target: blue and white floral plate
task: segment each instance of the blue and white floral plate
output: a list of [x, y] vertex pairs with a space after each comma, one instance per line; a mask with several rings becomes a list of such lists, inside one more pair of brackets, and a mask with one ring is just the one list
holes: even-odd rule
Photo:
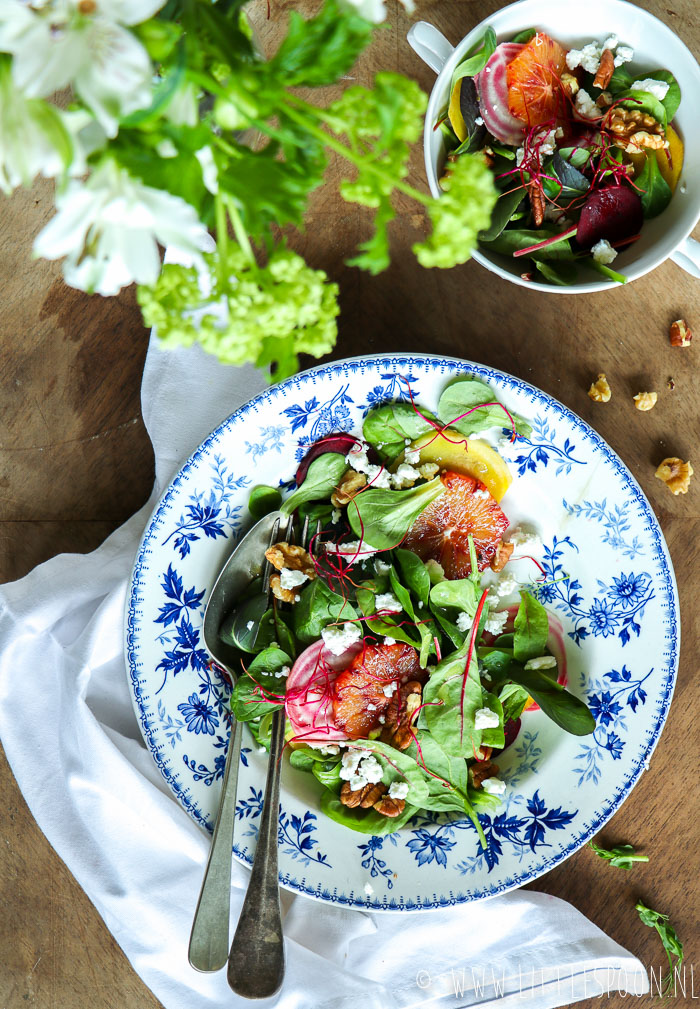
[[[482, 850], [470, 822], [433, 814], [419, 816], [395, 835], [373, 838], [349, 830], [321, 815], [314, 777], [288, 766], [284, 767], [280, 821], [280, 881], [291, 889], [325, 901], [378, 910], [406, 911], [439, 907], [493, 896], [529, 882], [558, 864], [594, 835], [622, 803], [647, 765], [666, 718], [674, 686], [679, 644], [678, 602], [672, 565], [659, 526], [643, 493], [623, 463], [590, 427], [551, 397], [507, 374], [454, 359], [428, 356], [383, 356], [334, 363], [307, 371], [265, 391], [222, 423], [186, 462], [159, 502], [146, 528], [135, 563], [128, 604], [126, 638], [130, 681], [141, 730], [163, 775], [185, 810], [204, 828], [213, 829], [227, 745], [226, 684], [209, 668], [200, 633], [207, 593], [240, 532], [251, 522], [246, 505], [251, 485], [289, 481], [306, 446], [331, 431], [360, 429], [364, 413], [379, 401], [406, 398], [408, 385], [420, 403], [434, 410], [445, 383], [458, 373], [471, 373], [491, 384], [507, 406], [530, 419], [534, 433], [504, 450], [516, 477], [502, 505], [512, 521], [534, 523], [544, 541], [540, 559], [549, 578], [542, 600], [560, 616], [566, 630], [570, 689], [586, 699], [598, 722], [594, 734], [581, 738], [564, 733], [538, 711], [525, 714], [519, 737], [499, 762], [508, 787], [502, 812], [481, 818], [488, 846]], [[267, 763], [246, 730], [238, 792], [234, 853], [245, 862], [252, 861]]]

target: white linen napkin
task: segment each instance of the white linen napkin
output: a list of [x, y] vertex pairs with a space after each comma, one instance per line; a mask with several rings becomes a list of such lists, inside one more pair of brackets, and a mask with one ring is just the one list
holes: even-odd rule
[[[145, 367], [142, 392], [144, 418], [156, 452], [156, 484], [150, 501], [90, 555], [60, 555], [38, 567], [22, 580], [0, 587], [0, 737], [22, 792], [41, 829], [87, 893], [138, 974], [168, 1009], [207, 1009], [248, 1004], [228, 990], [224, 971], [211, 975], [198, 974], [187, 963], [188, 938], [209, 845], [209, 836], [191, 821], [168, 790], [142, 740], [131, 703], [123, 651], [123, 618], [127, 585], [137, 545], [153, 504], [181, 463], [217, 424], [264, 385], [252, 368], [225, 368], [196, 348], [164, 352], [152, 342]], [[642, 964], [564, 901], [533, 891], [516, 891], [486, 902], [438, 911], [376, 915], [325, 904], [284, 893], [288, 972], [281, 993], [267, 1004], [294, 1007], [392, 1009], [497, 1005], [548, 1009], [613, 990], [643, 994], [650, 987]], [[233, 862], [232, 921], [239, 914], [249, 870]]]

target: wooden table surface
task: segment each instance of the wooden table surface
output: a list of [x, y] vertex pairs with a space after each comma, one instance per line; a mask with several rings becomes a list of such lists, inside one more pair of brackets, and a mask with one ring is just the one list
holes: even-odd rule
[[[340, 336], [334, 357], [399, 350], [457, 355], [514, 373], [558, 398], [588, 421], [622, 457], [645, 491], [661, 523], [674, 562], [683, 615], [683, 647], [676, 692], [667, 725], [647, 773], [601, 835], [603, 842], [630, 841], [650, 855], [650, 863], [627, 873], [609, 866], [584, 849], [535, 883], [533, 888], [566, 898], [615, 939], [657, 969], [665, 960], [656, 934], [641, 924], [633, 907], [637, 898], [670, 915], [692, 964], [697, 957], [698, 808], [696, 678], [700, 646], [696, 615], [700, 584], [699, 521], [700, 471], [687, 495], [674, 498], [653, 474], [663, 457], [676, 454], [700, 467], [698, 358], [700, 338], [687, 351], [669, 348], [668, 323], [681, 316], [700, 330], [700, 286], [670, 262], [626, 288], [587, 296], [539, 294], [507, 284], [473, 263], [448, 271], [421, 271], [409, 249], [422, 232], [422, 216], [399, 200], [399, 218], [392, 227], [393, 266], [375, 279], [342, 264], [369, 229], [365, 212], [344, 204], [330, 186], [313, 199], [307, 232], [291, 242], [315, 265], [324, 267], [341, 286]], [[0, 272], [4, 286], [0, 364], [0, 582], [16, 579], [57, 552], [91, 550], [148, 498], [153, 478], [152, 450], [140, 414], [140, 380], [148, 340], [131, 290], [112, 300], [86, 296], [63, 285], [59, 265], [31, 261], [31, 239], [53, 211], [51, 186], [43, 183], [4, 200], [0, 228]], [[160, 1004], [133, 971], [88, 899], [35, 825], [3, 757], [0, 772], [1, 837], [0, 1009], [84, 1009], [154, 1009]], [[404, 42], [410, 20], [390, 2], [389, 22], [353, 73], [364, 84], [377, 69], [391, 68], [415, 77], [428, 91], [434, 78]], [[434, 21], [454, 43], [501, 5], [493, 0], [443, 1], [420, 5], [417, 15]], [[668, 23], [698, 56], [700, 35], [696, 0], [647, 0], [640, 4]], [[277, 2], [267, 22], [262, 0], [255, 9], [263, 45], [271, 50], [285, 15]], [[607, 373], [614, 392], [608, 405], [592, 403], [585, 391], [599, 371]], [[637, 413], [630, 398], [640, 390], [658, 390], [659, 402], [651, 413]], [[425, 186], [421, 150], [415, 149], [410, 182]], [[612, 1009], [628, 1005], [614, 994], [606, 1003]], [[700, 996], [700, 965], [696, 965], [694, 998]], [[657, 1003], [645, 996], [634, 1005], [649, 1007]]]

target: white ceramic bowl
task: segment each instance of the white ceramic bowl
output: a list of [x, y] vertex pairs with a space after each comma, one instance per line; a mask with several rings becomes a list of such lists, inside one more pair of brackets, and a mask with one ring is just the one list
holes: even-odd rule
[[[688, 237], [700, 217], [700, 132], [698, 128], [697, 109], [700, 98], [700, 68], [692, 54], [676, 34], [650, 13], [624, 0], [587, 0], [579, 4], [561, 0], [521, 0], [495, 13], [478, 25], [454, 48], [436, 28], [426, 22], [415, 23], [408, 35], [409, 44], [438, 75], [427, 109], [424, 136], [425, 165], [431, 193], [438, 198], [441, 193], [438, 181], [446, 154], [443, 134], [433, 126], [448, 102], [452, 73], [467, 51], [479, 41], [488, 26], [493, 27], [500, 42], [509, 40], [520, 31], [532, 27], [546, 32], [569, 47], [579, 47], [592, 39], [601, 40], [614, 33], [635, 51], [634, 61], [629, 65], [632, 73], [664, 68], [673, 71], [681, 87], [682, 101], [674, 122], [683, 136], [685, 151], [683, 171], [670, 205], [662, 214], [644, 224], [641, 238], [615, 260], [615, 268], [631, 281], [643, 276], [669, 258], [700, 280], [700, 244]], [[558, 293], [589, 293], [620, 286], [615, 281], [594, 278], [566, 287], [528, 281], [521, 278], [522, 261], [476, 249], [473, 258], [499, 276], [525, 287]]]

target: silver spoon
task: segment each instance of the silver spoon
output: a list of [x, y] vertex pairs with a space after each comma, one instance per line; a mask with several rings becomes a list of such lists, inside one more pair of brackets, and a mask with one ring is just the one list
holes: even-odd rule
[[[243, 725], [232, 719], [231, 732], [218, 813], [210, 851], [192, 927], [189, 948], [189, 962], [196, 970], [207, 972], [220, 970], [228, 959], [231, 870], [236, 794]], [[277, 511], [262, 518], [246, 535], [234, 550], [218, 577], [211, 592], [204, 614], [203, 635], [204, 644], [212, 658], [235, 679], [232, 667], [238, 656], [237, 649], [220, 639], [219, 632], [225, 616], [233, 609], [234, 603], [260, 573], [265, 550], [276, 537], [282, 515]]]

